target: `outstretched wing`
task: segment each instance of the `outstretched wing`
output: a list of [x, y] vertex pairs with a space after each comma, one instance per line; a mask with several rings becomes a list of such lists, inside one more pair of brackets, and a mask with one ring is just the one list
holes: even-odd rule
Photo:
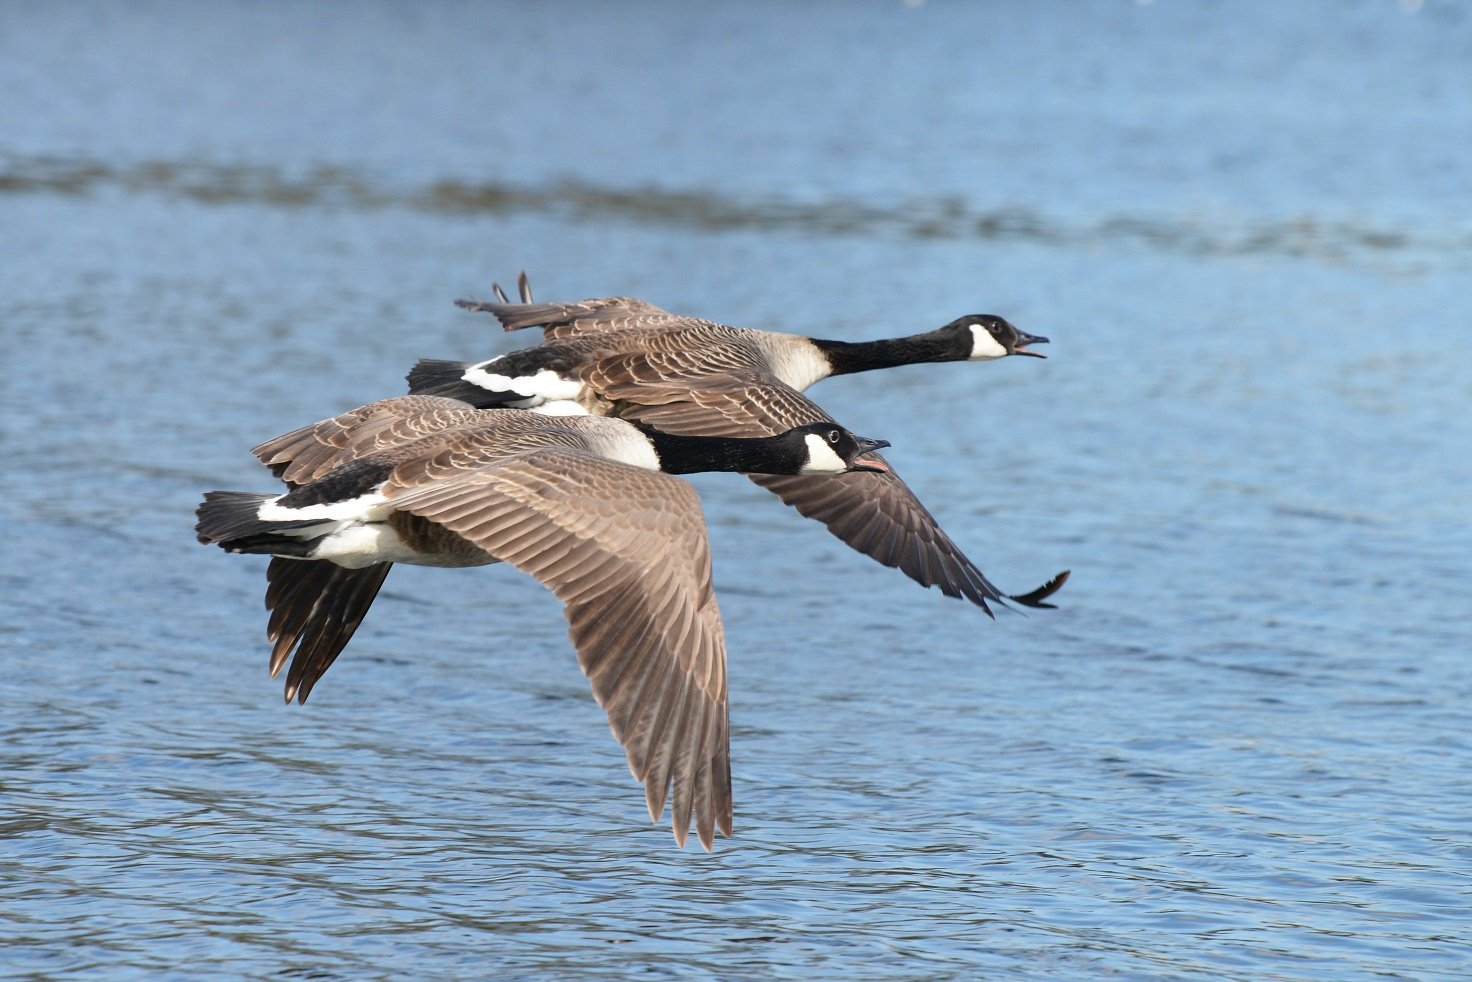
[[411, 442], [429, 434], [460, 425], [477, 418], [477, 410], [460, 401], [436, 396], [408, 395], [380, 400], [328, 419], [302, 427], [254, 447], [252, 452], [282, 480], [294, 486], [308, 483], [322, 476], [339, 464], [378, 450]]
[[360, 569], [348, 569], [327, 561], [273, 557], [268, 567], [266, 605], [270, 613], [267, 637], [274, 643], [269, 666], [271, 676], [276, 678], [288, 656], [292, 657], [285, 688], [285, 700], [305, 703], [312, 689], [348, 643], [370, 607], [393, 564], [383, 563]]
[[[627, 297], [600, 298], [566, 303], [505, 303], [505, 294], [497, 287], [496, 291], [502, 302], [455, 301], [458, 306], [471, 311], [492, 313], [507, 332], [532, 327], [542, 327], [545, 341], [620, 330], [680, 326], [697, 320], [672, 313], [640, 299]], [[529, 289], [522, 295], [529, 298]]]
[[[856, 472], [837, 476], [747, 475], [805, 516], [821, 522], [843, 542], [886, 566], [895, 567], [925, 587], [935, 586], [948, 596], [965, 598], [991, 614], [989, 602], [1007, 599], [959, 549], [896, 472]], [[692, 435], [737, 436], [773, 435], [807, 423], [832, 421], [832, 417], [799, 391], [754, 372], [683, 378], [672, 377], [669, 365], [653, 354], [633, 354], [604, 359], [584, 371], [584, 378], [605, 398], [615, 403], [621, 416], [674, 432]]]
[[[270, 613], [267, 635], [273, 646], [268, 667], [274, 679], [290, 657], [284, 699], [305, 703], [312, 689], [352, 638], [392, 567], [389, 563], [359, 569], [349, 569], [324, 561], [272, 557], [267, 572], [266, 608]], [[321, 477], [341, 463], [390, 446], [396, 446], [467, 421], [475, 411], [459, 402], [435, 397], [413, 396], [384, 399], [288, 433], [254, 447], [252, 452], [288, 485], [299, 486]]]
[[672, 819], [675, 838], [683, 845], [693, 817], [699, 840], [709, 850], [717, 827], [728, 836], [732, 827], [725, 645], [712, 581], [707, 533], [694, 489], [685, 481], [573, 450], [547, 448], [495, 461], [480, 469], [450, 477], [434, 465], [417, 471], [425, 483], [397, 487], [397, 473], [385, 492], [397, 508], [445, 527], [545, 584], [564, 603], [572, 640], [596, 700], [605, 708], [613, 734], [625, 748], [630, 770], [644, 785], [651, 818], [658, 820], [673, 789]]

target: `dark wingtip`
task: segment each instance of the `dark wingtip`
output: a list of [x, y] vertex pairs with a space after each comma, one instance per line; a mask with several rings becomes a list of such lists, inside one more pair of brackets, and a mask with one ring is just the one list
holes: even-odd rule
[[480, 312], [489, 312], [494, 305], [483, 301], [475, 301], [464, 299], [457, 299], [453, 302], [456, 306], [469, 311]]
[[1024, 606], [1042, 609], [1056, 609], [1056, 605], [1044, 602], [1049, 597], [1060, 589], [1068, 580], [1072, 570], [1065, 570], [1056, 575], [1040, 587], [1027, 593], [1018, 595], [1009, 595], [1008, 599]]
[[[533, 304], [533, 297], [527, 273], [523, 270], [519, 274], [517, 279], [518, 295], [521, 304]], [[508, 295], [498, 282], [493, 282], [492, 289], [494, 294], [502, 305], [511, 305], [512, 303]]]

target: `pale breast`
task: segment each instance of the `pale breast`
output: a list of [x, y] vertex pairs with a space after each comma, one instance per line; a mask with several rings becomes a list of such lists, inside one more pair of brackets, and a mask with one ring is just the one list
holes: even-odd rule
[[764, 353], [771, 373], [783, 383], [799, 391], [803, 390], [832, 373], [832, 365], [824, 354], [807, 339], [799, 336], [772, 332], [752, 332], [753, 339]]
[[586, 441], [588, 449], [601, 457], [649, 470], [660, 470], [660, 462], [649, 440], [633, 426], [618, 419], [596, 416], [572, 417], [566, 421], [575, 425]]

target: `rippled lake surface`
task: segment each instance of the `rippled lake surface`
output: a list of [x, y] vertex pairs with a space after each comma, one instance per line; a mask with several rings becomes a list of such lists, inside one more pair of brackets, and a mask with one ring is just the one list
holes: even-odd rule
[[[0, 7], [0, 322], [4, 346], [0, 733], [0, 972], [16, 976], [926, 978], [1457, 979], [1472, 976], [1472, 357], [1472, 12], [1449, 2], [1055, 3], [424, 4], [6, 4]], [[1021, 591], [1072, 567], [1058, 611], [987, 618], [863, 559], [741, 479], [700, 476], [730, 648], [737, 835], [706, 856], [651, 824], [576, 664], [556, 601], [515, 570], [401, 570], [307, 707], [287, 707], [265, 671], [262, 561], [198, 547], [191, 512], [204, 489], [271, 487], [247, 448], [285, 430], [396, 391], [416, 357], [485, 357], [518, 344], [450, 303], [525, 269], [544, 299], [626, 294], [733, 323], [851, 339], [924, 331], [965, 312], [994, 311], [1053, 339], [1048, 359], [918, 367], [824, 382], [812, 394], [855, 430], [893, 441], [892, 459], [953, 537], [1003, 587]]]

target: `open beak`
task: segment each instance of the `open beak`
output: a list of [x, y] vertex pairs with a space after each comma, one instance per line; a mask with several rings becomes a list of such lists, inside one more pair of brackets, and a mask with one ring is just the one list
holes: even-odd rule
[[891, 446], [889, 441], [856, 437], [861, 449], [852, 464], [852, 470], [860, 471], [891, 472], [889, 465], [882, 458], [860, 459], [867, 455]]
[[1011, 354], [1046, 358], [1046, 356], [1034, 351], [1026, 350], [1029, 345], [1046, 343], [1050, 342], [1047, 337], [1033, 335], [1017, 330], [1018, 339], [1012, 345]]

